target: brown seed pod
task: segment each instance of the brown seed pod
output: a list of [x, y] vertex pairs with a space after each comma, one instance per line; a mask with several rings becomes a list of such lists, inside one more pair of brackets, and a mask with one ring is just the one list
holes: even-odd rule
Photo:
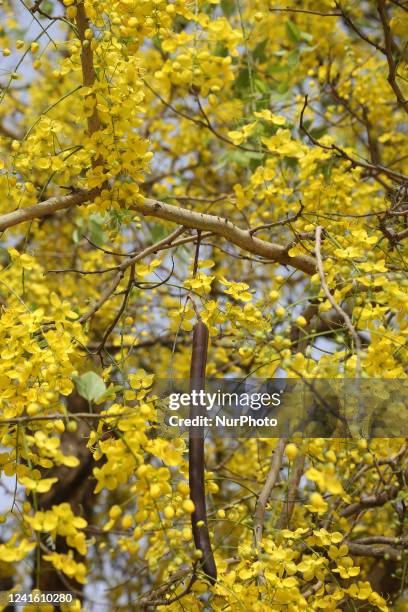
[[[189, 444], [189, 481], [191, 498], [196, 508], [192, 514], [192, 529], [196, 549], [202, 551], [201, 566], [213, 585], [217, 578], [217, 571], [211, 544], [207, 522], [204, 469], [204, 431], [195, 429], [194, 434], [190, 429]], [[190, 391], [203, 389], [205, 384], [205, 375], [209, 335], [208, 328], [202, 321], [198, 321], [193, 330], [193, 343], [190, 373]], [[205, 411], [205, 407], [191, 405], [190, 410], [190, 417], [201, 416]], [[196, 526], [199, 521], [201, 526]]]

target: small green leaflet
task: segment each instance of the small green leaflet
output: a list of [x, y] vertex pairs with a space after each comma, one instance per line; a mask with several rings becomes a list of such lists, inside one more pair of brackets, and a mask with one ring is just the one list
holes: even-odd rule
[[82, 376], [73, 377], [79, 395], [90, 402], [95, 402], [103, 396], [107, 389], [105, 383], [101, 377], [93, 371], [89, 371], [81, 375]]
[[286, 31], [288, 36], [292, 41], [293, 42], [297, 44], [298, 43], [302, 40], [302, 36], [300, 31], [296, 25], [290, 20], [289, 19], [286, 23]]

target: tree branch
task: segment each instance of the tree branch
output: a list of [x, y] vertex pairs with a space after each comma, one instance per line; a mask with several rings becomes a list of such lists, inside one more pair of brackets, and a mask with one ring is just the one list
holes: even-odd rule
[[[79, 2], [77, 6], [77, 13], [76, 24], [78, 29], [79, 39], [81, 43], [81, 63], [82, 69], [83, 85], [87, 87], [91, 87], [94, 85], [96, 78], [93, 59], [93, 53], [90, 41], [86, 40], [85, 33], [88, 28], [89, 30], [89, 21], [86, 14], [84, 2]], [[88, 119], [88, 131], [90, 135], [103, 129], [103, 125], [99, 117], [96, 107], [96, 99], [92, 115]]]
[[304, 471], [305, 455], [303, 452], [295, 459], [294, 465], [293, 463], [288, 481], [288, 484], [286, 499], [282, 512], [278, 520], [277, 527], [278, 529], [289, 528], [290, 523], [295, 507], [298, 494], [299, 484]]
[[[133, 266], [140, 260], [152, 253], [162, 250], [172, 243], [185, 229], [182, 227], [175, 230], [170, 234], [156, 243], [147, 247], [138, 253], [126, 260], [116, 268], [117, 272], [114, 278], [112, 285], [106, 289], [102, 295], [85, 314], [80, 317], [79, 322], [83, 323], [95, 315], [95, 314], [114, 293], [123, 278], [128, 267]], [[101, 349], [101, 345], [100, 345], [97, 352]], [[121, 311], [119, 317], [122, 313]]]
[[404, 98], [403, 93], [396, 80], [397, 76], [397, 64], [394, 59], [393, 54], [393, 38], [386, 11], [385, 0], [378, 0], [377, 5], [378, 12], [381, 20], [384, 36], [385, 50], [388, 66], [388, 81], [391, 87], [394, 92], [399, 106], [404, 109], [408, 115], [408, 100]]
[[401, 549], [394, 548], [394, 547], [387, 544], [374, 544], [370, 545], [357, 542], [344, 541], [348, 548], [349, 553], [356, 556], [366, 556], [376, 558], [382, 558], [387, 557], [394, 560], [400, 560], [403, 553], [406, 549], [406, 545]]
[[[145, 216], [150, 216], [161, 219], [193, 229], [211, 232], [224, 238], [231, 243], [249, 252], [279, 263], [290, 266], [311, 275], [315, 273], [316, 267], [314, 258], [306, 255], [289, 256], [286, 247], [254, 237], [248, 230], [243, 230], [225, 218], [198, 212], [146, 198], [142, 203], [135, 206], [133, 210]], [[55, 212], [91, 201], [99, 194], [98, 189], [86, 191], [66, 196], [56, 196], [38, 204], [31, 206], [0, 216], [0, 231], [30, 220], [42, 218]]]
[[281, 12], [296, 13], [313, 15], [325, 17], [341, 17], [342, 15], [341, 13], [331, 12], [333, 13], [328, 13], [315, 10], [298, 9], [294, 8], [284, 7], [286, 8], [269, 8], [268, 10], [271, 12]]
[[282, 462], [283, 453], [285, 448], [286, 439], [280, 439], [277, 446], [274, 451], [269, 472], [266, 480], [257, 501], [254, 518], [254, 535], [256, 548], [260, 546], [262, 540], [265, 514], [266, 510], [266, 506], [269, 500], [273, 488], [277, 481]]
[[43, 218], [58, 211], [70, 208], [84, 203], [91, 200], [98, 195], [98, 190], [94, 189], [93, 190], [76, 193], [64, 196], [54, 196], [44, 201], [34, 205], [19, 209], [10, 213], [0, 216], [0, 232], [8, 228], [30, 220]]
[[345, 11], [340, 2], [336, 2], [335, 5], [339, 10], [342, 16], [345, 23], [364, 41], [378, 50], [385, 55], [385, 49], [367, 36], [365, 34], [355, 23], [349, 16]]
[[151, 216], [179, 224], [194, 229], [209, 231], [222, 237], [244, 250], [280, 263], [291, 266], [311, 275], [315, 273], [317, 267], [314, 260], [311, 256], [301, 255], [292, 257], [288, 255], [286, 247], [254, 237], [248, 230], [243, 230], [225, 218], [213, 215], [197, 212], [150, 199], [146, 199], [134, 209], [145, 216]]
[[315, 250], [318, 270], [323, 291], [325, 294], [331, 305], [343, 319], [350, 334], [354, 340], [356, 352], [356, 375], [359, 376], [361, 372], [361, 359], [360, 355], [361, 351], [361, 340], [349, 316], [336, 302], [328, 287], [325, 277], [321, 253], [321, 237], [323, 228], [319, 225], [316, 229], [316, 246]]
[[362, 497], [360, 501], [351, 504], [338, 513], [342, 517], [349, 517], [372, 508], [379, 507], [396, 498], [400, 490], [400, 487], [394, 485], [387, 490], [375, 495], [366, 496]]
[[307, 128], [304, 122], [304, 116], [308, 103], [308, 95], [305, 95], [303, 108], [302, 109], [300, 115], [299, 127], [308, 137], [313, 144], [324, 150], [331, 151], [339, 158], [349, 161], [352, 167], [360, 167], [366, 169], [371, 175], [375, 173], [374, 175], [382, 174], [399, 183], [408, 183], [408, 176], [392, 170], [391, 169], [380, 164], [372, 164], [364, 160], [360, 160], [353, 157], [336, 144], [326, 145], [322, 144], [317, 138], [315, 138]]

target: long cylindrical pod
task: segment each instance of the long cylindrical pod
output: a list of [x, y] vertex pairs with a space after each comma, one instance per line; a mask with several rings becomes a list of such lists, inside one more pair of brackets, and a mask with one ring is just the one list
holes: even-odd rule
[[[195, 509], [192, 515], [192, 529], [196, 549], [202, 552], [201, 564], [204, 572], [213, 584], [217, 579], [217, 571], [210, 539], [207, 521], [205, 490], [204, 440], [204, 430], [190, 429], [189, 444], [189, 481], [191, 498], [194, 503]], [[190, 373], [190, 391], [204, 389], [205, 383], [205, 375], [209, 337], [208, 327], [200, 320], [195, 326], [193, 332], [193, 343]], [[201, 416], [205, 411], [205, 406], [190, 405], [190, 417]]]

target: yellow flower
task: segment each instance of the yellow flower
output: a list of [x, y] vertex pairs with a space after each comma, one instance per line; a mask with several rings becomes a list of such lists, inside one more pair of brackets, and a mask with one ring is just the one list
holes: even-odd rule
[[274, 115], [269, 109], [265, 109], [261, 111], [259, 111], [254, 113], [254, 116], [258, 118], [263, 119], [276, 125], [281, 126], [285, 124], [287, 119], [283, 116], [279, 115]]
[[192, 500], [188, 499], [187, 499], [182, 502], [182, 507], [185, 512], [189, 514], [191, 514], [194, 512], [195, 508], [195, 506]]
[[68, 554], [50, 553], [52, 554], [43, 555], [43, 559], [50, 562], [56, 569], [66, 574], [70, 578], [74, 578], [78, 583], [84, 584], [87, 582], [86, 577], [86, 566], [82, 563], [77, 563], [73, 558], [72, 552], [70, 550]]
[[292, 461], [296, 458], [299, 452], [299, 451], [296, 445], [292, 443], [290, 443], [286, 445], [285, 449], [285, 453], [289, 460]]
[[326, 512], [328, 508], [328, 504], [324, 500], [322, 496], [317, 492], [313, 492], [310, 496], [310, 504], [304, 506], [311, 512], [316, 513], [320, 515]]
[[249, 302], [252, 298], [252, 294], [248, 290], [250, 286], [243, 282], [237, 282], [229, 281], [223, 277], [220, 277], [219, 279], [221, 283], [227, 287], [224, 292], [231, 295], [237, 300], [245, 302]]
[[27, 539], [22, 539], [20, 543], [16, 545], [17, 536], [15, 534], [8, 542], [4, 544], [0, 544], [0, 559], [5, 563], [12, 563], [23, 559], [35, 548], [36, 544], [28, 541]]
[[34, 491], [38, 493], [45, 493], [49, 491], [54, 483], [59, 480], [56, 478], [46, 478], [35, 480], [27, 476], [23, 476], [19, 478], [19, 482], [30, 491]]
[[208, 294], [211, 290], [211, 284], [215, 277], [208, 275], [202, 272], [198, 272], [195, 278], [185, 280], [184, 285], [187, 289], [191, 289], [198, 292], [202, 291], [203, 293]]

